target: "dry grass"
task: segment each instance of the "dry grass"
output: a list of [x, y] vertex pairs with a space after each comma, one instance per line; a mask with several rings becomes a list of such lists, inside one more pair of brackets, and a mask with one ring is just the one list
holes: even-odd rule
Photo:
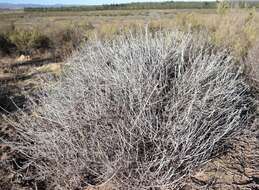
[[[22, 13], [22, 12], [10, 14], [2, 13], [0, 15], [1, 20], [0, 23], [1, 31], [10, 31], [14, 27], [18, 30], [41, 31], [43, 35], [48, 37], [57, 51], [57, 54], [61, 54], [61, 57], [67, 53], [69, 54], [79, 43], [84, 42], [95, 37], [95, 35], [103, 39], [111, 39], [121, 33], [131, 31], [144, 26], [149, 25], [151, 31], [156, 31], [162, 29], [173, 29], [177, 28], [186, 31], [194, 31], [207, 30], [211, 37], [213, 43], [220, 47], [223, 46], [227, 48], [231, 48], [238, 59], [242, 59], [247, 56], [249, 49], [253, 46], [256, 39], [258, 39], [259, 22], [258, 13], [252, 9], [224, 9], [223, 11], [209, 10], [162, 10], [126, 11], [101, 11], [79, 12], [63, 12], [35, 13]], [[65, 34], [72, 31], [72, 38], [69, 42], [65, 42], [60, 34]]]
[[259, 88], [259, 42], [257, 42], [255, 46], [249, 51], [248, 56], [245, 63], [248, 67], [247, 72], [247, 76], [248, 74], [250, 81], [251, 79], [251, 83], [257, 90], [258, 92]]
[[231, 49], [235, 57], [240, 60], [244, 59], [247, 55], [249, 50], [254, 46], [257, 39], [258, 39], [259, 25], [256, 23], [259, 23], [259, 19], [258, 14], [255, 9], [242, 10], [240, 9], [234, 9], [232, 10], [226, 10], [224, 14], [216, 14], [214, 13], [206, 14], [193, 11], [194, 12], [182, 12], [174, 13], [173, 17], [156, 18], [144, 20], [140, 18], [134, 21], [128, 20], [125, 21], [117, 20], [108, 23], [104, 21], [98, 24], [95, 29], [91, 31], [91, 35], [88, 36], [90, 40], [96, 33], [100, 38], [104, 39], [108, 39], [113, 38], [117, 35], [126, 32], [131, 31], [144, 26], [148, 25], [150, 31], [157, 31], [165, 29], [179, 29], [186, 32], [190, 31], [194, 32], [201, 31], [206, 31], [210, 34], [211, 42], [215, 45], [219, 47], [223, 47]]
[[232, 10], [228, 10], [223, 14], [216, 14], [208, 16], [203, 15], [198, 13], [186, 14], [178, 14], [176, 21], [176, 26], [185, 31], [195, 31], [206, 30], [210, 35], [213, 43], [219, 47], [223, 47], [230, 48], [233, 52], [234, 56], [238, 59], [242, 59], [247, 56], [249, 50], [255, 43], [256, 39], [258, 39], [258, 35], [259, 27], [257, 24], [259, 20], [258, 15], [254, 9], [246, 10], [234, 9]]

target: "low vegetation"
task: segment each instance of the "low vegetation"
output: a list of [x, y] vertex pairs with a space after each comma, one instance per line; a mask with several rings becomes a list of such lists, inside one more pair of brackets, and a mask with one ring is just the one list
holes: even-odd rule
[[4, 43], [1, 43], [0, 52], [4, 55], [11, 55], [9, 56], [16, 55], [16, 56], [23, 55], [40, 55], [46, 52], [50, 52], [60, 57], [66, 57], [71, 54], [71, 52], [77, 48], [83, 42], [87, 39], [84, 35], [83, 31], [79, 28], [75, 26], [64, 28], [56, 32], [47, 35], [42, 32], [38, 29], [29, 30], [23, 29], [17, 29], [11, 30], [1, 35], [1, 40]]
[[58, 11], [84, 11], [115, 10], [135, 10], [156, 9], [212, 9], [217, 7], [217, 3], [215, 2], [177, 2], [169, 1], [167, 2], [162, 2], [160, 3], [156, 2], [132, 3], [104, 5], [94, 6], [79, 6], [69, 7], [71, 6], [65, 7], [45, 8], [25, 8], [25, 11], [28, 12], [41, 11], [39, 12]]
[[[218, 4], [225, 6], [228, 6], [229, 3], [227, 1], [223, 0], [223, 3], [207, 1], [203, 2], [196, 2], [180, 1], [152, 2], [143, 2], [119, 4], [102, 5], [92, 6], [78, 6], [52, 7], [34, 8], [30, 8], [30, 7], [23, 9], [27, 12], [41, 12], [62, 11], [90, 11], [111, 10], [137, 10], [158, 9], [216, 9], [218, 6]], [[249, 0], [247, 1], [240, 1], [232, 2], [232, 6], [237, 6], [241, 8], [255, 7], [259, 8], [259, 4], [257, 1]]]
[[[241, 10], [236, 9], [232, 10], [231, 9], [220, 8], [218, 12], [219, 14], [207, 17], [201, 14], [179, 14], [176, 21], [178, 26], [185, 31], [207, 31], [211, 38], [212, 43], [219, 47], [230, 48], [233, 52], [236, 57], [240, 59], [245, 58], [249, 50], [255, 43], [258, 36], [258, 27], [256, 23], [258, 19], [255, 9]], [[223, 13], [222, 9], [224, 9]]]
[[[13, 22], [13, 18], [10, 18], [6, 15], [2, 15], [3, 19], [11, 20], [9, 25], [2, 29], [1, 39], [6, 41], [0, 50], [4, 54], [11, 54], [16, 53], [16, 55], [25, 54], [41, 54], [45, 51], [51, 52], [60, 57], [67, 57], [75, 49], [79, 47], [83, 43], [96, 37], [96, 35], [103, 40], [112, 39], [117, 35], [126, 32], [135, 30], [148, 25], [150, 30], [154, 32], [159, 30], [178, 29], [186, 32], [205, 31], [210, 34], [211, 42], [219, 47], [223, 46], [232, 49], [236, 57], [241, 60], [246, 57], [249, 50], [258, 38], [259, 18], [255, 8], [250, 8], [246, 5], [244, 9], [236, 8], [231, 8], [230, 4], [224, 2], [218, 4], [216, 9], [203, 13], [202, 11], [198, 12], [193, 9], [187, 12], [174, 12], [165, 10], [161, 12], [149, 10], [145, 13], [136, 11], [130, 12], [126, 10], [116, 11], [85, 11], [71, 13], [70, 11], [59, 13], [59, 11], [52, 11], [44, 13], [37, 13], [33, 12], [31, 13], [17, 14], [17, 16], [22, 15], [21, 19], [28, 17], [34, 17], [38, 14], [39, 18], [43, 20], [41, 26], [33, 23], [31, 28], [26, 28]], [[150, 14], [164, 14], [163, 19], [151, 19], [146, 22], [142, 19], [142, 14], [147, 14], [146, 18]], [[66, 17], [69, 14], [73, 19], [79, 17], [76, 21]], [[78, 13], [86, 14], [82, 20]], [[54, 19], [55, 24], [51, 25], [49, 21]], [[130, 17], [138, 18], [133, 21]], [[95, 22], [97, 16], [101, 18]], [[121, 22], [121, 19], [125, 19], [125, 22]], [[85, 19], [89, 17], [94, 20]], [[108, 23], [106, 17], [110, 18]], [[48, 21], [43, 21], [45, 17]]]
[[2, 34], [1, 36], [0, 34], [0, 55], [9, 54], [13, 53], [13, 51], [14, 53], [16, 49], [16, 45], [12, 43], [8, 37], [6, 35]]

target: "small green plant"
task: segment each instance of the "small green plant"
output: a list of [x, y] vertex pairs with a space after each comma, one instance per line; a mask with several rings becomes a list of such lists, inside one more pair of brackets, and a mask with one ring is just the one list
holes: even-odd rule
[[0, 54], [4, 55], [12, 53], [14, 50], [15, 52], [16, 47], [15, 44], [13, 44], [10, 40], [7, 35], [3, 34], [0, 34]]
[[34, 42], [33, 40], [32, 47], [35, 49], [41, 49], [46, 50], [52, 48], [53, 44], [51, 40], [48, 36], [44, 35], [37, 35], [39, 36], [35, 37]]
[[221, 15], [225, 15], [228, 11], [230, 7], [230, 5], [228, 1], [229, 0], [223, 0], [219, 2], [218, 1], [217, 8], [217, 13]]

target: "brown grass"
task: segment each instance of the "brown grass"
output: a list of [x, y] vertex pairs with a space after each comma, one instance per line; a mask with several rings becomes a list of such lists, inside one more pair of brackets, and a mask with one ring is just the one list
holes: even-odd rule
[[[18, 48], [24, 50], [21, 46], [21, 42], [12, 36], [22, 36], [23, 31], [29, 31], [27, 35], [28, 39], [22, 45], [23, 46], [30, 44], [30, 40], [34, 38], [34, 32], [40, 31], [40, 35], [49, 39], [57, 54], [63, 56], [72, 52], [74, 48], [79, 46], [79, 44], [97, 36], [103, 39], [110, 39], [119, 34], [131, 30], [144, 26], [148, 24], [151, 30], [155, 31], [163, 29], [173, 29], [177, 28], [184, 31], [194, 31], [207, 30], [211, 37], [212, 42], [218, 46], [230, 47], [238, 58], [242, 58], [246, 56], [249, 49], [253, 46], [255, 41], [258, 37], [259, 21], [258, 14], [255, 9], [232, 9], [234, 10], [224, 9], [224, 11], [208, 10], [147, 10], [141, 11], [137, 10], [129, 12], [125, 10], [111, 11], [70, 12], [31, 13], [18, 12], [8, 13], [0, 13], [0, 28], [2, 32], [9, 33], [15, 44], [17, 44]], [[15, 29], [20, 32], [13, 34], [9, 32]], [[32, 49], [32, 47], [27, 47], [27, 49]]]

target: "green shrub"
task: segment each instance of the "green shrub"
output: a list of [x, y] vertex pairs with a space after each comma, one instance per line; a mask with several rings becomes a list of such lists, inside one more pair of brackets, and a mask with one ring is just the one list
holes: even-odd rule
[[20, 53], [26, 54], [30, 54], [34, 51], [40, 49], [48, 49], [52, 47], [52, 43], [51, 39], [47, 36], [43, 34], [36, 29], [32, 30], [15, 30], [8, 33], [9, 37], [11, 42], [16, 45], [17, 49], [19, 52]]
[[11, 32], [10, 31], [9, 35], [11, 42], [15, 44], [16, 45], [19, 52], [22, 53], [26, 53], [30, 50], [32, 42], [33, 42], [33, 36], [37, 35], [34, 32], [25, 30], [15, 30]]
[[40, 35], [36, 37], [33, 42], [32, 47], [35, 49], [41, 49], [45, 50], [49, 49], [53, 47], [53, 43], [51, 39], [48, 36], [44, 35]]
[[15, 51], [16, 47], [15, 44], [12, 43], [9, 39], [7, 35], [1, 34], [0, 35], [0, 54], [9, 54]]
[[223, 0], [219, 2], [218, 1], [217, 9], [217, 13], [223, 15], [227, 13], [230, 7], [230, 5], [228, 1], [227, 0]]

